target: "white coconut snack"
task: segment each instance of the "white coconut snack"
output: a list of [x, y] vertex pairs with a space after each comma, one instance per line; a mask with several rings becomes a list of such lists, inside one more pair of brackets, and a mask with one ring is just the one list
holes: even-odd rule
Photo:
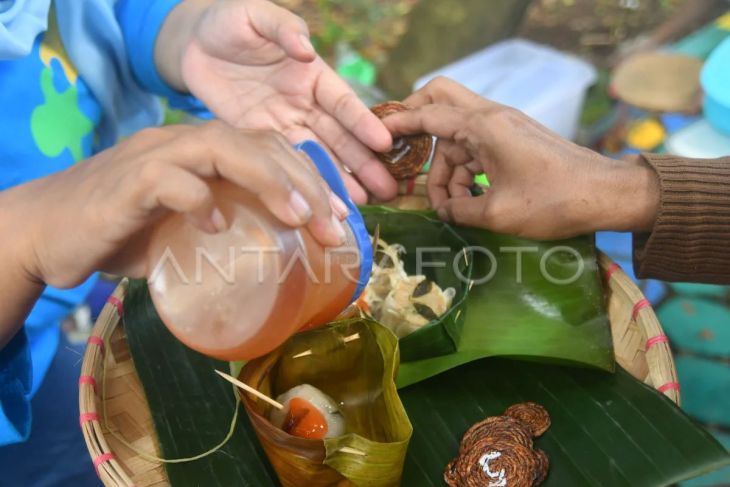
[[277, 402], [281, 403], [285, 407], [282, 409], [273, 409], [270, 416], [271, 423], [279, 428], [283, 428], [285, 422], [289, 411], [289, 402], [295, 398], [300, 398], [307, 401], [319, 410], [327, 422], [328, 428], [325, 438], [332, 438], [344, 435], [346, 430], [344, 418], [337, 404], [333, 399], [317, 388], [308, 384], [302, 384], [287, 391], [276, 398]]
[[[410, 276], [405, 272], [403, 262], [399, 256], [405, 252], [404, 246], [397, 244], [390, 245], [379, 239], [378, 251], [382, 258], [376, 257], [371, 276], [362, 298], [367, 307], [366, 313], [382, 324], [388, 327], [400, 338], [404, 337], [446, 313], [451, 305], [456, 292], [453, 288], [442, 290], [437, 284], [427, 280], [423, 275]], [[425, 286], [415, 292], [423, 282]]]

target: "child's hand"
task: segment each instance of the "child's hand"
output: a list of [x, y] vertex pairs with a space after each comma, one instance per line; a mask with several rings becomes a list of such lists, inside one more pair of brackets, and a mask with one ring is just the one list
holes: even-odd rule
[[[438, 136], [439, 140], [427, 184], [431, 203], [441, 217], [461, 224], [487, 228], [493, 231], [540, 239], [556, 239], [602, 230], [634, 231], [651, 229], [657, 214], [659, 199], [659, 184], [656, 174], [648, 165], [612, 160], [560, 137], [517, 110], [489, 101], [451, 80], [440, 77], [404, 101], [415, 109], [388, 116], [384, 121], [395, 136], [428, 133]], [[475, 176], [482, 173], [489, 175], [491, 186], [478, 197], [471, 196]]]
[[170, 127], [143, 131], [112, 148], [67, 170], [0, 193], [0, 204], [4, 217], [15, 218], [15, 225], [6, 230], [13, 233], [14, 254], [20, 258], [28, 275], [36, 280], [60, 287], [69, 287], [79, 283], [97, 269], [134, 277], [144, 277], [148, 227], [169, 211], [186, 213], [201, 230], [213, 233], [225, 229], [226, 223], [214, 203], [204, 178], [224, 178], [257, 195], [268, 209], [283, 222], [292, 226], [306, 225], [321, 244], [340, 245], [344, 240], [344, 231], [338, 218], [344, 218], [342, 204], [325, 186], [311, 163], [277, 134], [236, 130], [220, 121], [200, 127]]
[[394, 198], [397, 192], [397, 184], [372, 152], [389, 150], [392, 141], [390, 135], [381, 122], [366, 107], [349, 87], [316, 53], [310, 42], [307, 24], [294, 14], [266, 0], [187, 0], [172, 11], [161, 31], [156, 50], [157, 63], [164, 77], [179, 89], [189, 91], [204, 102], [218, 117], [238, 127], [272, 129], [282, 133], [293, 143], [313, 138], [321, 141], [350, 169], [359, 182], [351, 174], [342, 173], [353, 200], [363, 204], [367, 197], [360, 183], [381, 199]]

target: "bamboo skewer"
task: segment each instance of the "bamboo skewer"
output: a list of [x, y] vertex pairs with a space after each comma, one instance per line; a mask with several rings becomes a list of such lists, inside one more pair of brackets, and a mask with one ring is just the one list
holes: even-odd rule
[[372, 243], [373, 251], [374, 252], [377, 250], [379, 242], [380, 237], [379, 236], [380, 230], [380, 226], [378, 223], [375, 228], [374, 234], [372, 239]]
[[[348, 343], [356, 340], [360, 338], [359, 332], [354, 334], [347, 337], [343, 338], [343, 343]], [[311, 349], [310, 349], [293, 356], [291, 357], [295, 359], [298, 358], [302, 358], [307, 356], [311, 356], [313, 353]]]
[[343, 447], [338, 450], [338, 451], [342, 453], [347, 453], [360, 456], [364, 456], [368, 455], [366, 453], [356, 449], [349, 447]]
[[225, 373], [218, 370], [215, 370], [216, 373], [223, 378], [234, 385], [242, 389], [246, 392], [268, 403], [276, 408], [281, 410], [285, 407], [280, 403], [269, 397], [252, 387]]
[[348, 343], [352, 341], [354, 341], [360, 338], [359, 332], [343, 339], [344, 343]]
[[[279, 410], [284, 409], [284, 406], [280, 403], [269, 397], [252, 387], [225, 373], [218, 370], [214, 371], [223, 378], [234, 385], [242, 389], [246, 392], [254, 396], [263, 400]], [[338, 450], [338, 452], [360, 456], [366, 456], [366, 452], [349, 447], [343, 447]], [[353, 340], [359, 338], [359, 333], [345, 338]]]

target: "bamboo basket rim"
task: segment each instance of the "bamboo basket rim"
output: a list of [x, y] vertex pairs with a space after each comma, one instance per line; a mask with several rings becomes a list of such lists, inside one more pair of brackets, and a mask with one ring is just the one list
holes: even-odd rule
[[[676, 404], [680, 405], [680, 394], [674, 362], [668, 341], [651, 305], [636, 285], [621, 268], [606, 255], [599, 251], [598, 262], [607, 284], [608, 300], [608, 309], [617, 361], [621, 366], [638, 379], [660, 391]], [[110, 445], [110, 434], [104, 427], [100, 399], [104, 359], [109, 361], [115, 350], [105, 350], [112, 336], [122, 321], [124, 300], [128, 287], [128, 282], [125, 278], [118, 286], [108, 300], [95, 324], [84, 354], [79, 387], [80, 425], [93, 463], [101, 480], [107, 486], [135, 487], [135, 466], [139, 467], [142, 460], [138, 459], [130, 466]], [[145, 468], [157, 471], [157, 480], [143, 485], [167, 485], [163, 464], [143, 460], [148, 463]], [[154, 443], [154, 428], [150, 425], [147, 435]], [[142, 398], [146, 409], [146, 399]]]

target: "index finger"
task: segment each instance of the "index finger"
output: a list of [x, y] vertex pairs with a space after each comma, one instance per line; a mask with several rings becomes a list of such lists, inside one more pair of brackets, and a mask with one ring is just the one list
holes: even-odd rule
[[391, 149], [392, 143], [391, 135], [377, 116], [370, 111], [354, 92], [351, 87], [320, 59], [316, 61], [323, 64], [323, 69], [317, 81], [314, 95], [317, 102], [325, 112], [332, 116], [338, 123], [365, 145], [376, 152], [385, 152]]
[[442, 76], [432, 80], [404, 100], [404, 103], [414, 107], [418, 107], [433, 104], [441, 104], [467, 108], [477, 108], [479, 104], [484, 104], [488, 106], [494, 103], [481, 96], [455, 81]]
[[436, 136], [442, 139], [453, 140], [458, 132], [465, 127], [467, 112], [463, 109], [451, 106], [432, 104], [410, 110], [396, 113], [388, 116], [383, 119], [384, 124], [394, 137], [424, 133]]

